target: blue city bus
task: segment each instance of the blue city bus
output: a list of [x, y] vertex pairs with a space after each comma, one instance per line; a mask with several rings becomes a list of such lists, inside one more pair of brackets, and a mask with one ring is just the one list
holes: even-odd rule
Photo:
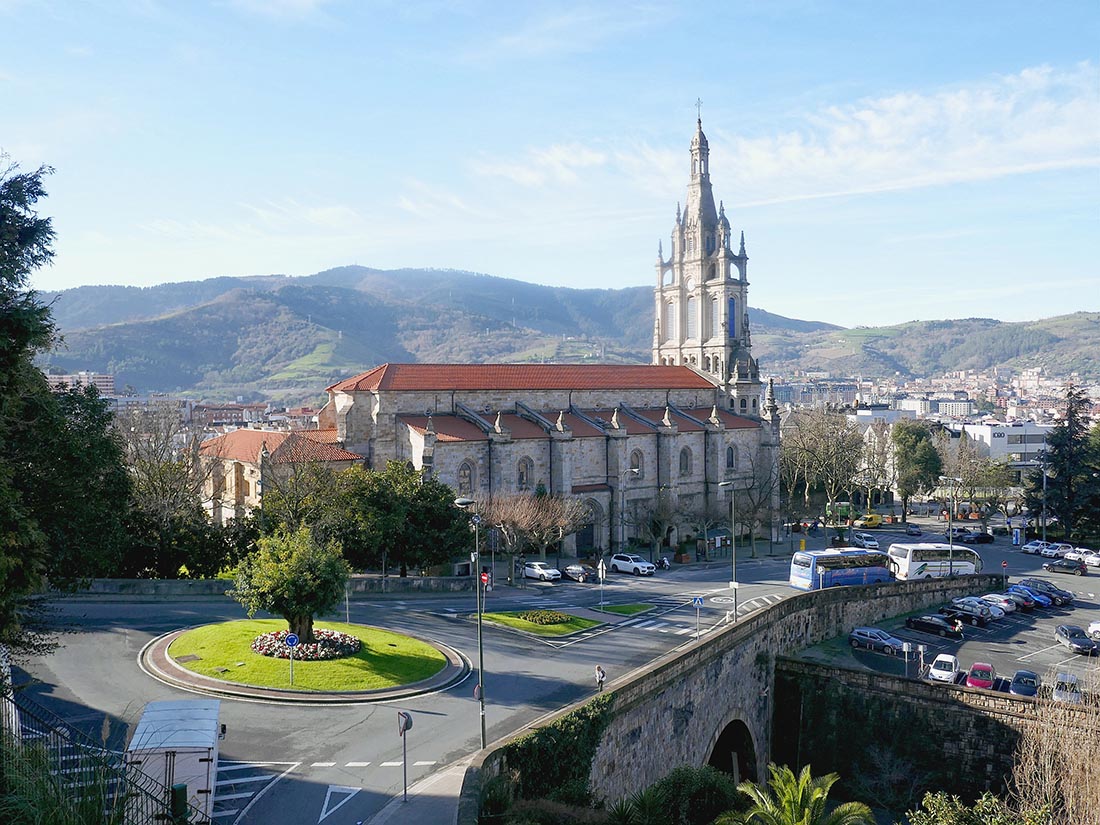
[[817, 590], [835, 586], [860, 585], [893, 581], [889, 556], [884, 552], [860, 549], [828, 550], [796, 552], [792, 558], [789, 581], [790, 586], [805, 590]]

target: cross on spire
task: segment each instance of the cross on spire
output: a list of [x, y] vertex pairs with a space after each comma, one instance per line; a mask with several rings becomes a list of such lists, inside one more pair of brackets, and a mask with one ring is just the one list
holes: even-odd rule
[[696, 104], [697, 112], [697, 118], [701, 123], [701, 107], [702, 103], [701, 98], [697, 98]]

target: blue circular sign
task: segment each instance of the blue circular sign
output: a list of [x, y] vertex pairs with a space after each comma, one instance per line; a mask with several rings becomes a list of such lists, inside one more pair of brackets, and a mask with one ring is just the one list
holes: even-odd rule
[[299, 636], [293, 633], [291, 633], [286, 636], [284, 641], [287, 646], [292, 648], [298, 645], [299, 641]]

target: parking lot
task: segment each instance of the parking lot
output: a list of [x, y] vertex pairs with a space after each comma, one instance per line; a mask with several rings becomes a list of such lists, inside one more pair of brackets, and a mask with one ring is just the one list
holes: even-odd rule
[[[1087, 575], [1078, 577], [1048, 573], [1041, 569], [1042, 558], [1021, 553], [1006, 537], [998, 536], [994, 543], [970, 547], [982, 554], [986, 572], [997, 571], [1003, 561], [1009, 584], [1028, 578], [1040, 578], [1074, 594], [1072, 607], [1037, 607], [1031, 611], [1016, 610], [990, 622], [985, 628], [964, 625], [962, 641], [905, 628], [905, 615], [881, 622], [877, 626], [903, 642], [912, 644], [907, 670], [904, 654], [889, 656], [863, 649], [853, 650], [845, 645], [846, 637], [807, 651], [808, 658], [826, 658], [837, 664], [863, 667], [892, 675], [917, 677], [920, 667], [918, 646], [924, 645], [923, 661], [926, 666], [941, 652], [956, 655], [964, 671], [977, 661], [993, 664], [998, 676], [997, 689], [1006, 690], [1013, 673], [1021, 668], [1037, 673], [1048, 688], [1056, 672], [1074, 673], [1085, 684], [1100, 677], [1100, 655], [1078, 655], [1055, 641], [1054, 630], [1060, 624], [1077, 625], [1087, 630], [1091, 622], [1100, 621], [1100, 569], [1090, 568]], [[908, 541], [943, 541], [942, 534], [933, 533], [937, 526], [933, 521], [923, 538]], [[939, 607], [937, 603], [922, 613], [934, 614]], [[903, 539], [888, 537], [887, 543]], [[972, 594], [980, 597], [989, 590]]]

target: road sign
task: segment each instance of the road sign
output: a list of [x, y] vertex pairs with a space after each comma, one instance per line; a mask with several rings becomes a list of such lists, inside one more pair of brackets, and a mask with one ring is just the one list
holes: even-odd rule
[[284, 640], [287, 647], [293, 648], [298, 645], [299, 641], [299, 636], [293, 633], [288, 633]]
[[1008, 562], [1006, 561], [1002, 561], [1001, 565], [1002, 567], [1002, 569], [1007, 569], [1008, 565]]
[[488, 584], [489, 578], [489, 572], [482, 572], [480, 576], [482, 584]]
[[405, 732], [413, 727], [413, 720], [410, 713], [402, 711], [398, 711], [399, 736], [403, 736]]
[[481, 524], [482, 520], [480, 515], [475, 513], [471, 519], [471, 523], [477, 526]]
[[402, 739], [402, 744], [403, 792], [403, 800], [407, 803], [407, 738], [404, 734], [413, 727], [413, 721], [410, 713], [398, 710], [399, 735]]
[[703, 606], [703, 597], [697, 596], [693, 598], [692, 603], [694, 607], [699, 608]]

